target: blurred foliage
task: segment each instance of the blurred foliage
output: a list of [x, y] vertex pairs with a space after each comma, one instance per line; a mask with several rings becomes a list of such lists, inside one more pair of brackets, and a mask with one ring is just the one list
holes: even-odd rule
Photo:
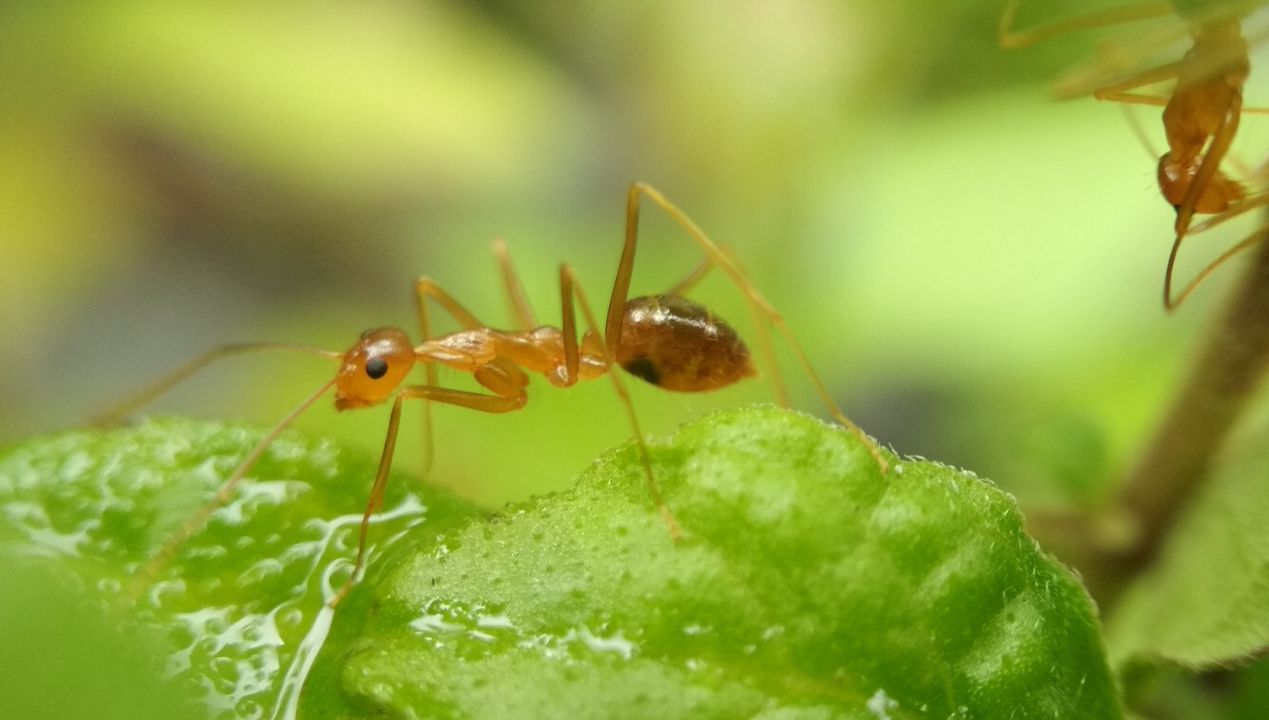
[[[1225, 268], [1174, 318], [1163, 315], [1157, 297], [1173, 219], [1153, 184], [1156, 150], [1144, 151], [1117, 108], [1086, 100], [1050, 103], [1052, 81], [1075, 63], [1098, 70], [1095, 49], [1107, 37], [1141, 66], [1177, 45], [1138, 48], [1136, 27], [1073, 34], [1012, 54], [994, 47], [1000, 3], [971, 0], [692, 3], [300, 2], [143, 3], [138, 0], [86, 0], [75, 3], [0, 3], [0, 321], [0, 441], [73, 425], [126, 392], [217, 342], [270, 339], [345, 347], [363, 329], [388, 323], [415, 329], [411, 282], [419, 273], [433, 276], [494, 326], [508, 318], [487, 243], [506, 236], [541, 320], [558, 320], [557, 261], [574, 262], [591, 296], [603, 297], [617, 260], [625, 185], [635, 178], [654, 183], [735, 253], [797, 333], [848, 414], [885, 443], [993, 476], [1028, 508], [1085, 507], [1102, 500], [1162, 408], [1236, 267]], [[432, 481], [487, 506], [563, 487], [598, 453], [631, 433], [610, 388], [599, 382], [562, 393], [535, 381], [526, 410], [504, 418], [439, 407]], [[228, 361], [157, 403], [153, 411], [272, 423], [330, 373], [319, 361], [281, 356]], [[768, 382], [711, 395], [683, 397], [634, 387], [640, 418], [654, 436], [708, 410], [771, 397]], [[636, 294], [664, 289], [699, 259], [675, 228], [650, 213], [635, 277]], [[380, 446], [387, 413], [337, 414], [320, 407], [299, 426], [372, 451]], [[743, 302], [721, 277], [711, 277], [698, 296], [753, 337]], [[1053, 4], [1027, 0], [1018, 19], [1024, 28], [1115, 4], [1097, 0]], [[1181, 259], [1185, 275], [1247, 232], [1247, 222], [1204, 235]], [[1248, 115], [1232, 154], [1250, 168], [1262, 162], [1267, 124]], [[404, 424], [398, 466], [421, 470], [417, 419]], [[800, 408], [818, 410], [807, 383], [779, 350]], [[1269, 90], [1255, 71], [1246, 91], [1248, 105], [1269, 105]], [[1156, 114], [1133, 113], [1154, 145], [1164, 144]], [[1252, 67], [1269, 65], [1261, 42]]]

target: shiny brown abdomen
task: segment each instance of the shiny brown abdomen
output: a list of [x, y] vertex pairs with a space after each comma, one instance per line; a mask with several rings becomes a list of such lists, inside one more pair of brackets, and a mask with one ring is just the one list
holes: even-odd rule
[[626, 303], [620, 342], [616, 352], [616, 361], [628, 372], [658, 387], [678, 392], [702, 392], [718, 389], [755, 374], [749, 351], [733, 329], [702, 306], [679, 296], [663, 295], [634, 298]]

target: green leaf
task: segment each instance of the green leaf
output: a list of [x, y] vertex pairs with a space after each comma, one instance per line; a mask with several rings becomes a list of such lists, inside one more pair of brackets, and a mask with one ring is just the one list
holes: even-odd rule
[[1269, 432], [1269, 417], [1244, 423], [1219, 460], [1207, 485], [1170, 536], [1154, 569], [1137, 579], [1111, 619], [1108, 638], [1114, 662], [1164, 660], [1197, 670], [1240, 663], [1269, 649], [1269, 522], [1265, 522], [1269, 499], [1269, 446], [1264, 441]]
[[[116, 625], [164, 637], [170, 655], [163, 670], [185, 694], [207, 706], [216, 717], [264, 717], [293, 700], [299, 679], [330, 622], [323, 603], [346, 576], [357, 544], [356, 534], [376, 467], [372, 458], [288, 432], [274, 442], [239, 488], [233, 500], [214, 514], [206, 528], [183, 546], [154, 582], [140, 582], [141, 598], [133, 607], [124, 596], [138, 568], [202, 505], [262, 436], [261, 430], [172, 419], [104, 432], [74, 432], [39, 440], [0, 453], [0, 551], [27, 565], [40, 565], [90, 592]], [[375, 542], [411, 527], [427, 534], [474, 513], [466, 505], [398, 477], [389, 485], [386, 519], [376, 525]], [[38, 628], [39, 617], [21, 617], [15, 622]], [[138, 698], [136, 717], [162, 717], [144, 711]], [[59, 634], [43, 634], [51, 644], [62, 641]], [[12, 706], [0, 705], [0, 715], [9, 716]], [[114, 662], [109, 654], [96, 658], [99, 663]]]
[[306, 718], [393, 717], [782, 718], [1117, 718], [1122, 716], [1091, 604], [1079, 583], [1026, 536], [1011, 498], [970, 474], [925, 461], [901, 461], [884, 477], [852, 435], [808, 417], [771, 408], [751, 408], [718, 414], [686, 426], [672, 440], [652, 444], [655, 474], [687, 538], [675, 544], [650, 502], [637, 453], [630, 444], [600, 458], [572, 489], [440, 532], [415, 532], [391, 551], [341, 608], [300, 706]]
[[286, 717], [303, 681], [302, 717], [593, 717], [932, 718], [1121, 717], [1090, 602], [1077, 582], [1025, 537], [1011, 499], [972, 475], [923, 461], [903, 461], [884, 477], [852, 435], [805, 416], [764, 407], [709, 416], [652, 447], [657, 477], [687, 537], [675, 544], [651, 505], [637, 454], [630, 444], [599, 459], [574, 489], [484, 518], [463, 504], [398, 479], [390, 486], [388, 519], [375, 529], [370, 578], [340, 607], [332, 627], [323, 603], [348, 570], [373, 459], [288, 433], [272, 445], [236, 495], [144, 590], [135, 608], [118, 601], [139, 567], [202, 504], [262, 435], [255, 430], [186, 421], [154, 422], [104, 433], [74, 432], [0, 452], [0, 544], [23, 563], [44, 565], [83, 588], [128, 630], [160, 635], [171, 649], [166, 669], [181, 690], [222, 717]]

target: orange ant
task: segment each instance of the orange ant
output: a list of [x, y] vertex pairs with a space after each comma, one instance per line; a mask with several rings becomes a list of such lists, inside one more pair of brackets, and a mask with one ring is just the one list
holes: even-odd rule
[[[1209, 264], [1182, 292], [1174, 296], [1172, 287], [1175, 264], [1183, 238], [1219, 223], [1215, 221], [1191, 228], [1194, 214], [1240, 214], [1261, 203], [1241, 204], [1248, 196], [1244, 186], [1221, 171], [1219, 166], [1229, 152], [1244, 110], [1242, 89], [1250, 73], [1247, 42], [1241, 34], [1241, 21], [1259, 2], [1210, 3], [1201, 12], [1183, 3], [1156, 1], [1118, 7], [1096, 14], [1073, 18], [1024, 32], [1011, 29], [1021, 0], [1010, 0], [999, 25], [999, 43], [1006, 48], [1023, 47], [1069, 31], [1177, 14], [1186, 22], [1193, 44], [1181, 59], [1140, 71], [1119, 81], [1093, 88], [1092, 95], [1100, 100], [1160, 106], [1169, 150], [1158, 159], [1157, 178], [1161, 193], [1176, 212], [1175, 235], [1165, 271], [1163, 295], [1165, 310], [1176, 309], [1218, 265], [1265, 237], [1265, 231], [1258, 231]], [[1138, 92], [1140, 88], [1168, 80], [1176, 81], [1169, 97], [1164, 98]]]
[[[683, 534], [661, 494], [630, 397], [617, 373], [608, 372], [614, 364], [657, 387], [680, 392], [714, 391], [756, 374], [749, 351], [733, 329], [710, 311], [683, 296], [712, 267], [719, 267], [743, 293], [756, 317], [770, 321], [787, 341], [829, 412], [864, 444], [883, 473], [889, 468], [878, 446], [840, 411], [782, 318], [750, 282], [726, 252], [707, 237], [690, 218], [652, 186], [634, 182], [627, 195], [625, 239], [604, 324], [600, 325], [569, 264], [560, 265], [561, 327], [537, 325], [505, 245], [496, 240], [494, 250], [519, 329], [507, 332], [487, 327], [431, 279], [422, 277], [414, 284], [423, 342], [413, 346], [405, 330], [389, 327], [368, 330], [344, 354], [306, 346], [270, 343], [226, 345], [207, 352], [120, 404], [101, 420], [113, 420], [148, 402], [219, 358], [257, 350], [293, 350], [341, 360], [336, 374], [280, 421], [245, 457], [207, 505], [185, 523], [135, 577], [136, 590], [152, 581], [185, 541], [201, 530], [217, 508], [230, 500], [239, 482], [281, 432], [333, 387], [337, 410], [353, 410], [393, 401], [384, 446], [360, 528], [357, 554], [351, 576], [328, 603], [335, 607], [355, 583], [364, 567], [370, 518], [380, 508], [396, 443], [402, 407], [406, 400], [422, 400], [430, 454], [430, 402], [439, 402], [494, 414], [520, 410], [527, 402], [528, 373], [541, 373], [553, 386], [562, 387], [608, 374], [631, 422], [650, 495], [675, 540]], [[702, 264], [665, 294], [628, 298], [635, 255], [641, 198], [654, 202], [693, 239], [706, 255]], [[471, 374], [487, 393], [440, 387], [437, 382], [438, 364]], [[427, 304], [431, 298], [464, 328], [456, 332], [433, 338]], [[426, 385], [402, 385], [412, 369], [420, 364], [425, 368]], [[778, 396], [787, 404], [773, 356], [767, 348]], [[579, 342], [574, 301], [579, 304], [587, 327]]]

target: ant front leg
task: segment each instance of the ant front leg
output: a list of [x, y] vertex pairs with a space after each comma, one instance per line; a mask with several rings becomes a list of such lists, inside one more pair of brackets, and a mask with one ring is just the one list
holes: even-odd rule
[[[429, 277], [423, 276], [416, 279], [415, 290], [421, 335], [420, 342], [425, 343], [434, 338], [427, 303], [429, 298], [436, 303], [464, 329], [469, 330], [485, 327], [478, 318]], [[521, 322], [528, 324], [530, 330], [535, 323], [517, 274], [502, 241], [497, 239], [494, 244], [494, 251], [500, 265], [508, 297]], [[424, 475], [429, 472], [433, 456], [433, 438], [430, 402], [424, 401], [422, 419], [424, 439]], [[427, 363], [425, 369], [426, 385], [437, 386], [439, 382], [436, 363]], [[524, 374], [515, 366], [503, 363], [502, 367], [506, 372], [518, 374], [523, 385]]]
[[[793, 352], [803, 371], [810, 380], [821, 401], [832, 417], [862, 442], [883, 474], [887, 473], [889, 465], [877, 444], [840, 410], [783, 317], [758, 290], [726, 252], [709, 238], [694, 221], [653, 187], [637, 181], [630, 186], [627, 197], [625, 241], [608, 309], [605, 328], [605, 337], [608, 358], [615, 357], [621, 338], [623, 314], [628, 295], [637, 241], [640, 204], [641, 198], [647, 197], [680, 226], [706, 255], [706, 261], [722, 270], [746, 299], [754, 315], [766, 321], [757, 323], [758, 327], [773, 326]], [[782, 383], [768, 336], [763, 329], [766, 346], [763, 353], [769, 358], [771, 372], [779, 387]]]
[[226, 504], [232, 498], [236, 488], [274, 440], [296, 419], [335, 385], [336, 379], [331, 379], [295, 408], [254, 446], [218, 490], [215, 497], [184, 523], [179, 530], [168, 538], [153, 557], [141, 566], [131, 579], [123, 595], [134, 602], [144, 589], [156, 581], [163, 570], [175, 556], [180, 547], [203, 528], [217, 509]]
[[360, 523], [357, 555], [349, 578], [327, 604], [333, 608], [341, 602], [358, 580], [365, 566], [370, 519], [382, 506], [391, 464], [395, 451], [402, 407], [405, 400], [418, 399], [428, 402], [439, 402], [489, 413], [504, 413], [522, 409], [527, 399], [522, 387], [515, 379], [496, 366], [478, 369], [476, 376], [481, 383], [498, 394], [490, 395], [428, 385], [406, 387], [399, 392], [393, 404], [380, 460], [365, 512]]

